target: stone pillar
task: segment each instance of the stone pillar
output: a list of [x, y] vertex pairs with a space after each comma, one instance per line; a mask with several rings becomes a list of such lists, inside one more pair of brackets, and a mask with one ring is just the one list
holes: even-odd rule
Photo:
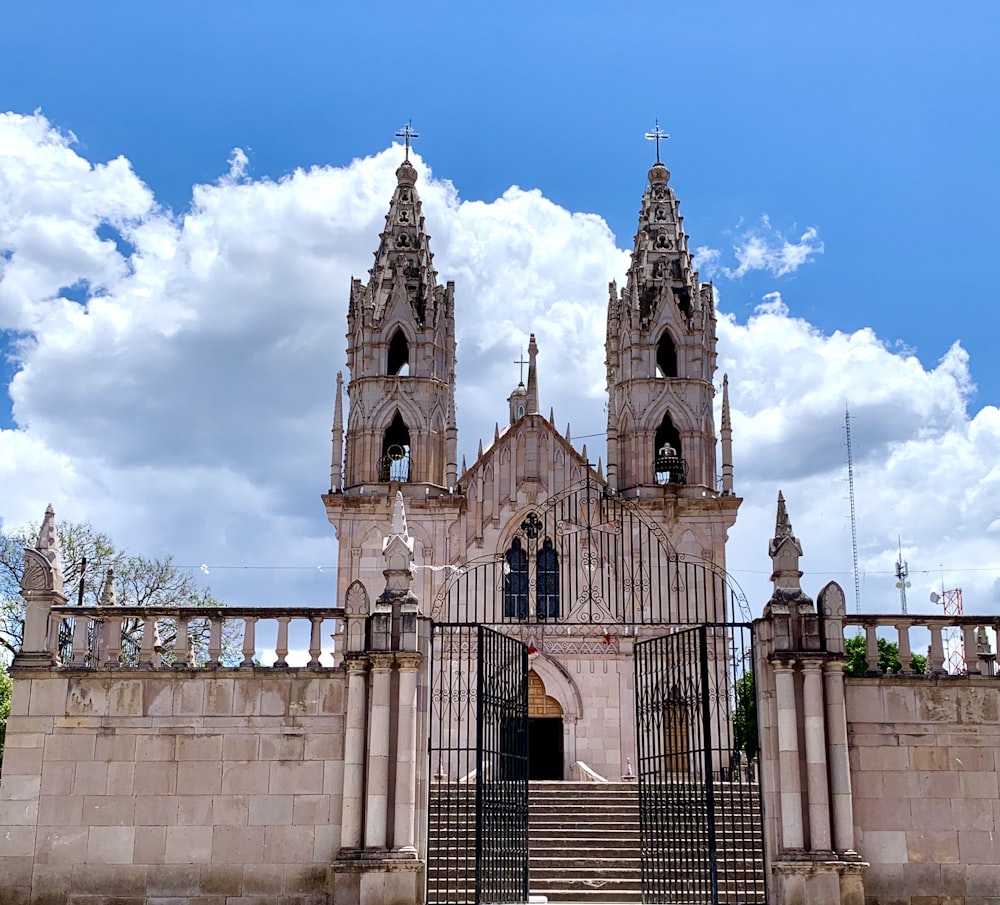
[[794, 658], [772, 660], [775, 677], [778, 741], [778, 774], [780, 787], [781, 823], [781, 841], [783, 849], [803, 850], [804, 842], [798, 737], [798, 720], [795, 691]]
[[26, 603], [24, 627], [21, 648], [12, 662], [12, 668], [48, 667], [55, 664], [58, 652], [49, 642], [49, 624], [51, 607], [65, 605], [67, 599], [63, 593], [64, 580], [61, 565], [61, 557], [54, 509], [50, 504], [45, 512], [36, 547], [24, 550], [24, 570], [21, 582], [21, 594]]
[[352, 656], [346, 660], [348, 680], [345, 733], [344, 773], [342, 803], [342, 848], [348, 850], [361, 848], [364, 784], [365, 732], [367, 702], [366, 671], [368, 666], [366, 657]]
[[853, 803], [850, 773], [844, 686], [844, 675], [845, 663], [841, 660], [824, 663], [824, 672], [826, 699], [828, 756], [832, 813], [833, 849], [838, 852], [854, 855]]
[[416, 857], [415, 836], [416, 785], [417, 671], [422, 658], [419, 653], [400, 653], [395, 656], [399, 673], [398, 692], [398, 734], [396, 758], [396, 777], [393, 842], [393, 850], [403, 855]]
[[366, 811], [364, 836], [366, 849], [386, 849], [388, 806], [389, 776], [390, 711], [390, 677], [392, 657], [386, 654], [371, 654], [372, 688], [368, 739]]
[[810, 849], [814, 852], [831, 850], [831, 818], [828, 786], [827, 743], [825, 721], [822, 671], [823, 661], [811, 658], [802, 660], [804, 725]]

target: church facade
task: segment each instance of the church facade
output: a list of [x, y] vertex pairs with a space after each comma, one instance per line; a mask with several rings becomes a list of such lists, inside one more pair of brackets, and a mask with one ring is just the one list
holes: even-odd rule
[[[438, 283], [417, 188], [418, 173], [407, 158], [400, 168], [368, 281], [352, 280], [348, 316], [348, 412], [345, 425], [343, 379], [338, 375], [330, 491], [322, 497], [339, 542], [338, 597], [349, 615], [366, 613], [384, 585], [382, 543], [396, 493], [402, 493], [414, 542], [414, 590], [423, 612], [439, 622], [488, 624], [527, 643], [530, 657], [529, 706], [533, 779], [568, 779], [588, 770], [610, 780], [631, 775], [635, 741], [634, 643], [671, 625], [732, 621], [734, 603], [725, 580], [725, 543], [741, 502], [733, 488], [731, 432], [725, 379], [722, 383], [721, 436], [715, 425], [716, 321], [712, 286], [701, 282], [693, 266], [669, 172], [659, 160], [649, 172], [625, 286], [609, 285], [606, 349], [608, 401], [607, 463], [591, 463], [543, 412], [541, 352], [532, 334], [528, 347], [527, 376], [509, 395], [506, 422], [470, 465], [457, 460], [455, 285]], [[714, 659], [720, 670], [727, 656], [721, 636]], [[348, 638], [348, 651], [363, 642]]]

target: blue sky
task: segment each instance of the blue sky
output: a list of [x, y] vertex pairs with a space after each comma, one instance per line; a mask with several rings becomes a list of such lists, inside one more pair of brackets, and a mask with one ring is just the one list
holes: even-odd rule
[[[75, 157], [94, 166], [123, 157], [153, 202], [132, 185], [129, 216], [183, 224], [197, 187], [260, 189], [309, 167], [348, 172], [353, 160], [378, 161], [402, 123], [413, 118], [421, 164], [455, 188], [440, 187], [442, 210], [476, 212], [470, 201], [492, 206], [513, 186], [539, 193], [516, 203], [603, 217], [619, 250], [629, 248], [653, 147], [642, 138], [656, 117], [671, 136], [663, 150], [691, 237], [738, 331], [719, 339], [734, 373], [755, 374], [740, 396], [746, 420], [743, 444], [745, 555], [736, 556], [753, 584], [752, 561], [766, 572], [761, 539], [779, 485], [824, 548], [816, 567], [839, 572], [844, 558], [842, 405], [857, 406], [856, 450], [868, 503], [861, 501], [862, 555], [873, 575], [888, 571], [899, 530], [908, 556], [936, 573], [998, 562], [984, 536], [992, 520], [972, 519], [957, 501], [974, 496], [985, 511], [996, 501], [990, 469], [962, 471], [965, 486], [947, 487], [947, 468], [929, 492], [918, 456], [943, 456], [952, 435], [966, 439], [962, 462], [982, 462], [975, 420], [1000, 397], [1000, 368], [993, 348], [1000, 321], [993, 282], [996, 227], [1000, 8], [992, 3], [771, 2], [749, 4], [553, 3], [458, 4], [202, 3], [6, 3], [3, 13], [5, 48], [0, 60], [0, 109], [27, 117], [38, 109], [52, 135], [65, 136]], [[0, 324], [9, 358], [0, 370], [4, 383], [24, 371], [15, 412], [0, 403], [0, 423], [9, 443], [39, 443], [30, 468], [52, 456], [90, 488], [51, 475], [52, 492], [69, 518], [109, 519], [117, 537], [192, 561], [318, 560], [330, 534], [315, 499], [324, 475], [274, 485], [254, 516], [272, 523], [288, 517], [283, 550], [244, 513], [226, 548], [189, 547], [181, 509], [154, 531], [155, 502], [141, 497], [138, 464], [163, 460], [192, 502], [203, 495], [194, 472], [222, 468], [253, 483], [265, 480], [266, 462], [246, 464], [246, 444], [202, 441], [198, 419], [159, 434], [155, 455], [133, 436], [100, 450], [98, 439], [129, 423], [144, 431], [136, 411], [110, 412], [93, 401], [100, 383], [65, 391], [66, 374], [107, 374], [111, 393], [155, 410], [137, 370], [114, 370], [140, 340], [74, 362], [68, 352], [11, 353], [12, 336], [36, 336], [30, 322], [5, 313], [0, 279]], [[775, 414], [765, 395], [769, 366], [793, 374], [803, 349], [825, 365], [806, 368], [798, 401], [816, 418], [767, 433]], [[549, 345], [550, 402], [573, 415], [574, 436], [604, 428], [599, 396], [576, 409], [557, 372], [578, 364]], [[44, 481], [17, 481], [12, 470], [0, 499], [0, 519], [13, 525], [44, 503]], [[315, 426], [285, 398], [270, 407], [263, 388], [256, 417], [325, 441], [326, 423]], [[39, 217], [52, 194], [0, 194], [0, 252], [18, 254], [11, 214], [21, 202]], [[326, 386], [342, 362], [344, 282], [330, 284]], [[427, 216], [443, 280], [467, 266], [450, 243], [452, 220]], [[348, 271], [361, 275], [376, 244], [377, 217], [340, 245]], [[502, 387], [486, 421], [462, 428], [465, 452], [504, 415]], [[509, 340], [493, 363], [512, 363], [529, 322], [496, 325]], [[837, 361], [837, 332], [852, 336], [871, 330], [868, 351]], [[556, 297], [529, 310], [548, 319], [552, 342], [566, 334]], [[11, 179], [76, 191], [30, 162]], [[460, 377], [475, 385], [477, 349], [471, 333], [460, 347]], [[579, 324], [599, 317], [607, 279], [599, 276], [592, 301], [579, 301]], [[545, 273], [551, 282], [583, 280], [571, 255]], [[226, 377], [205, 375], [193, 392], [242, 379], [236, 352]], [[278, 277], [259, 305], [281, 309], [287, 288]], [[879, 469], [894, 456], [917, 463], [888, 479]], [[748, 361], [771, 341], [793, 327], [788, 344], [768, 347], [769, 360]], [[87, 284], [78, 284], [57, 294], [88, 305]], [[968, 356], [965, 372], [957, 359], [939, 369], [956, 341]], [[260, 220], [240, 222], [241, 241], [262, 232]], [[834, 451], [820, 468], [802, 464], [821, 448]], [[993, 569], [980, 582], [983, 599], [995, 596]], [[279, 355], [263, 342], [252, 354], [258, 363]], [[827, 377], [847, 363], [852, 371], [833, 387]], [[469, 264], [469, 288], [489, 282]], [[544, 230], [525, 212], [528, 231], [544, 240]], [[313, 602], [325, 584], [296, 590]], [[280, 261], [303, 251], [295, 236]], [[237, 146], [248, 162], [229, 170]], [[93, 227], [96, 238], [113, 236], [106, 225]], [[930, 445], [905, 452], [907, 438]]]

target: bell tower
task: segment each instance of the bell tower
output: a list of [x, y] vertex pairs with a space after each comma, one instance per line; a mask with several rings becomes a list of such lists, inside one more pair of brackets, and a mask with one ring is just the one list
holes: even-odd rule
[[[717, 463], [713, 376], [716, 370], [716, 317], [711, 283], [701, 283], [692, 263], [678, 201], [669, 183], [670, 174], [657, 155], [643, 196], [631, 262], [623, 290], [611, 283], [607, 322], [606, 357], [608, 394], [607, 475], [611, 487], [629, 497], [647, 501], [644, 507], [658, 510], [676, 544], [684, 534], [684, 524], [704, 523], [697, 540], [688, 537], [688, 545], [700, 555], [723, 565], [725, 531], [734, 521], [740, 500], [733, 495], [728, 392], [723, 395], [723, 463]], [[658, 130], [648, 137], [666, 137]]]
[[[395, 483], [453, 487], [457, 479], [457, 437], [454, 396], [456, 349], [454, 315], [454, 284], [438, 285], [416, 185], [417, 172], [407, 158], [396, 171], [397, 182], [368, 281], [352, 280], [348, 313], [347, 356], [350, 379], [347, 388], [349, 404], [345, 457], [340, 466], [344, 491], [368, 485]], [[338, 470], [336, 447], [334, 451], [334, 479]]]

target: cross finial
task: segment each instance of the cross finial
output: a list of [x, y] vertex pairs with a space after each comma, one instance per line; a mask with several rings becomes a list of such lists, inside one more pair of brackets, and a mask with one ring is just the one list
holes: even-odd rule
[[659, 128], [658, 119], [655, 120], [654, 130], [653, 131], [645, 133], [645, 139], [655, 141], [656, 145], [656, 162], [660, 164], [660, 139], [669, 139], [669, 135]]
[[520, 382], [523, 383], [524, 377], [524, 365], [529, 363], [529, 361], [523, 358], [524, 354], [524, 351], [522, 347], [520, 354], [520, 358], [513, 362], [520, 365]]
[[412, 122], [410, 119], [404, 127], [395, 133], [395, 137], [404, 139], [405, 149], [405, 162], [409, 161], [410, 140], [419, 138], [419, 134], [412, 128]]

